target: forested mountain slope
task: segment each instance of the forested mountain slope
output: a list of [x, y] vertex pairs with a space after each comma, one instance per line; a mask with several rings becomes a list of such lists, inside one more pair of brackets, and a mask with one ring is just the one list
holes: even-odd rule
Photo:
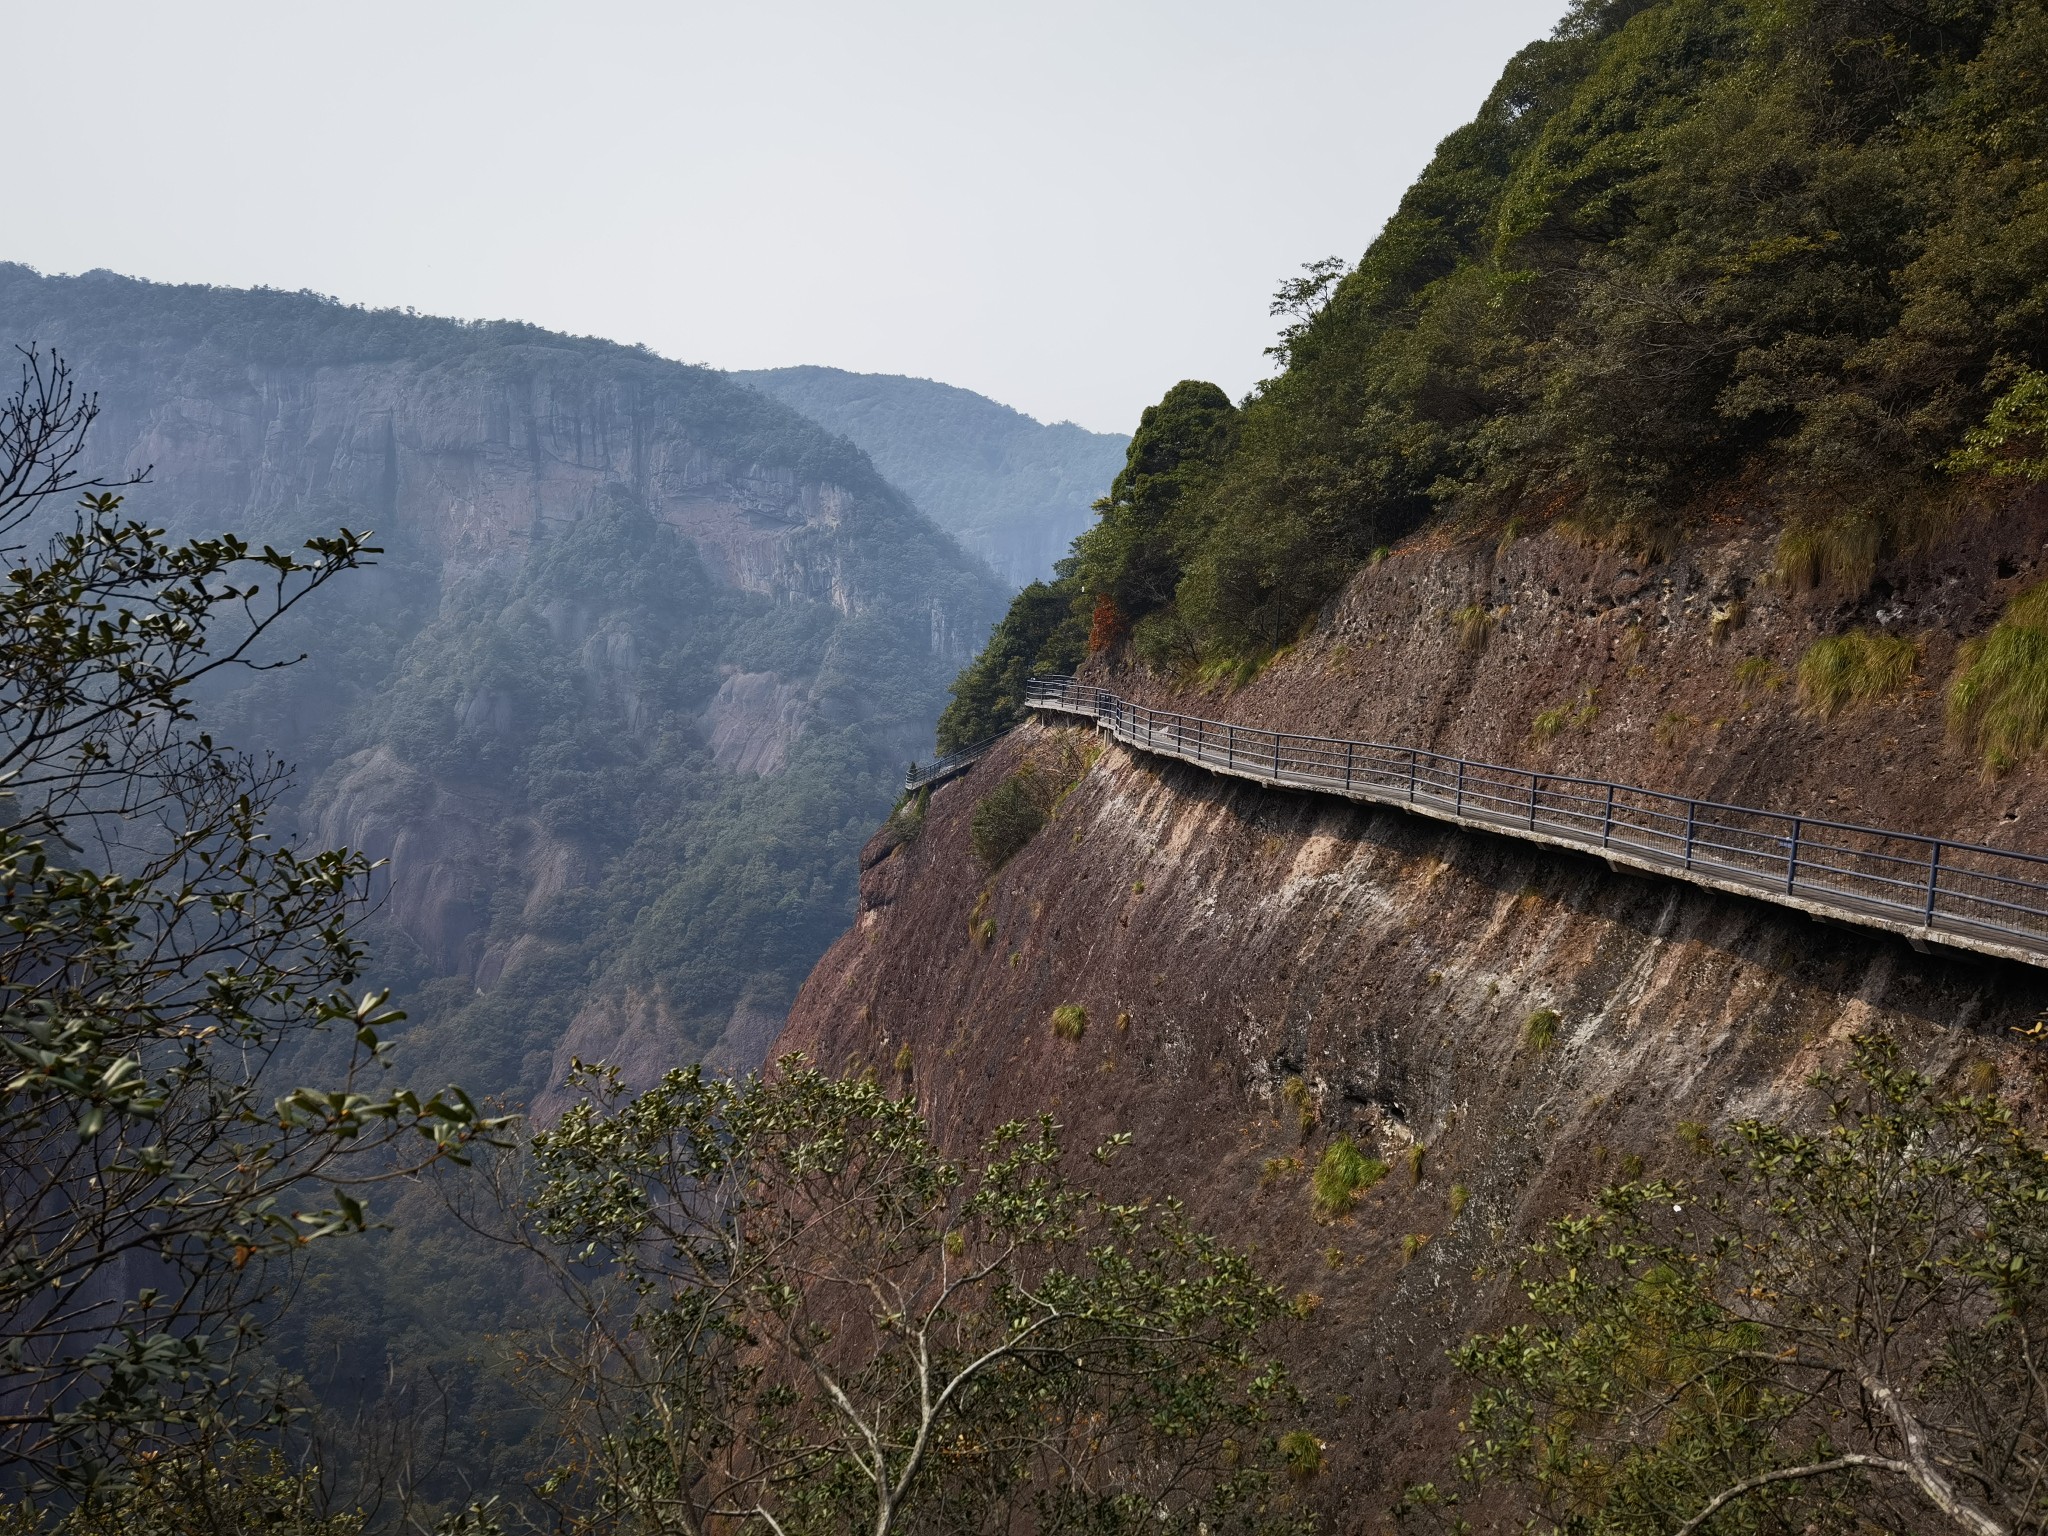
[[925, 379], [854, 373], [826, 367], [794, 367], [732, 374], [856, 443], [927, 514], [991, 564], [1013, 588], [1051, 576], [1054, 561], [1066, 555], [1071, 540], [1092, 521], [1091, 504], [1106, 491], [1129, 442], [1123, 435], [1091, 432], [1066, 421], [1049, 425], [967, 390]]
[[[1449, 136], [1362, 259], [1318, 262], [1282, 289], [1282, 370], [1238, 409], [1211, 386], [1181, 384], [1148, 413], [1107, 515], [1079, 543], [1080, 571], [1061, 591], [1088, 624], [1094, 609], [1154, 667], [1185, 674], [1252, 663], [1293, 639], [1362, 564], [1419, 529], [1494, 535], [1545, 525], [1648, 556], [1671, 550], [1737, 505], [1774, 522], [1773, 575], [1795, 588], [1866, 592], [1881, 562], [1931, 551], [1972, 511], [1996, 506], [2009, 473], [2040, 473], [2047, 416], [2048, 108], [2042, 85], [2048, 26], [2037, 6], [1962, 0], [1896, 6], [1877, 0], [1580, 0], [1554, 34], [1516, 56], [1472, 123]], [[1051, 638], [1041, 622], [1012, 637], [1011, 650]]]
[[0, 340], [59, 349], [102, 404], [90, 451], [111, 468], [155, 466], [128, 509], [175, 532], [231, 530], [280, 544], [335, 525], [374, 529], [387, 552], [376, 570], [338, 586], [283, 640], [310, 658], [207, 701], [208, 722], [222, 740], [298, 764], [300, 832], [389, 858], [389, 889], [372, 938], [378, 969], [410, 1010], [413, 1070], [523, 1100], [543, 1092], [573, 1049], [665, 1068], [726, 1042], [728, 1060], [756, 1059], [798, 980], [846, 918], [859, 839], [891, 800], [904, 761], [925, 749], [944, 683], [985, 632], [1001, 593], [984, 567], [914, 510], [856, 448], [752, 390], [641, 351], [512, 324], [469, 325], [281, 293], [154, 285], [102, 274], [60, 279], [0, 266]]

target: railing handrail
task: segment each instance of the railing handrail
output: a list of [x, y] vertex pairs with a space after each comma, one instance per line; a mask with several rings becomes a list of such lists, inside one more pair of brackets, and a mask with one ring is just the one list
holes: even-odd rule
[[[1693, 797], [1607, 780], [1468, 759], [1433, 749], [1256, 727], [1134, 704], [1107, 690], [1062, 676], [1027, 682], [1026, 708], [1054, 708], [1091, 717], [1129, 745], [1253, 780], [1414, 806], [1427, 814], [1544, 841], [1589, 849], [1617, 861], [1912, 935], [1934, 935], [1979, 950], [2048, 965], [2048, 879], [2037, 875], [2048, 855]], [[1891, 847], [1855, 847], [1853, 838]]]
[[975, 762], [1008, 734], [1011, 727], [988, 736], [923, 765], [912, 763], [906, 773], [905, 792], [912, 792], [951, 776]]

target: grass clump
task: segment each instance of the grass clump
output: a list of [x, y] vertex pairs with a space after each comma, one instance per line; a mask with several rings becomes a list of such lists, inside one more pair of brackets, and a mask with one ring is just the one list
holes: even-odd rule
[[1411, 1233], [1404, 1235], [1401, 1241], [1401, 1252], [1404, 1263], [1411, 1262], [1431, 1240], [1430, 1234]]
[[1308, 1430], [1296, 1429], [1284, 1433], [1278, 1438], [1277, 1447], [1289, 1477], [1297, 1481], [1308, 1481], [1319, 1475], [1324, 1469], [1325, 1442]]
[[1407, 1148], [1405, 1155], [1411, 1183], [1418, 1185], [1422, 1182], [1427, 1149], [1423, 1143], [1415, 1142]]
[[1313, 1176], [1312, 1211], [1318, 1220], [1334, 1220], [1348, 1212], [1362, 1194], [1386, 1177], [1390, 1167], [1384, 1162], [1361, 1151], [1349, 1135], [1342, 1135], [1330, 1144], [1319, 1161]]
[[1268, 1188], [1300, 1171], [1302, 1165], [1295, 1156], [1266, 1158], [1262, 1164], [1260, 1188]]
[[1290, 1076], [1282, 1086], [1282, 1100], [1295, 1114], [1299, 1133], [1303, 1140], [1307, 1139], [1317, 1126], [1319, 1117], [1313, 1093], [1300, 1076]]
[[1057, 1006], [1051, 1013], [1051, 1026], [1053, 1034], [1058, 1038], [1069, 1041], [1079, 1041], [1085, 1033], [1088, 1022], [1088, 1016], [1085, 1008], [1074, 1003]]
[[1808, 649], [1797, 667], [1801, 701], [1823, 718], [1831, 718], [1847, 708], [1870, 703], [1897, 693], [1908, 685], [1918, 661], [1918, 646], [1904, 637], [1858, 629], [1821, 639]]
[[1786, 683], [1786, 676], [1772, 659], [1762, 656], [1751, 656], [1739, 662], [1734, 669], [1734, 678], [1740, 690], [1746, 695], [1753, 690], [1768, 693], [1777, 693]]
[[1474, 653], [1484, 650], [1496, 623], [1495, 615], [1483, 604], [1471, 604], [1452, 611], [1451, 622], [1461, 648]]
[[1538, 712], [1532, 719], [1529, 735], [1532, 741], [1539, 744], [1546, 743], [1561, 733], [1570, 722], [1571, 712], [1568, 706], [1557, 705]]
[[1555, 1009], [1544, 1008], [1533, 1011], [1525, 1021], [1524, 1034], [1525, 1042], [1533, 1049], [1540, 1051], [1549, 1049], [1555, 1042], [1561, 1021], [1559, 1013]]
[[1462, 1184], [1454, 1184], [1449, 1192], [1448, 1205], [1450, 1215], [1453, 1222], [1459, 1217], [1470, 1202], [1471, 1192], [1468, 1187]]
[[1796, 523], [1782, 534], [1776, 552], [1777, 575], [1783, 585], [1793, 590], [1812, 589], [1842, 592], [1861, 592], [1868, 586], [1884, 542], [1884, 526], [1877, 517], [1850, 512], [1822, 521]]
[[1989, 633], [1964, 643], [1949, 691], [1948, 708], [1951, 729], [1981, 755], [1987, 771], [2000, 774], [2040, 749], [2048, 739], [2048, 580], [2015, 595]]
[[1656, 723], [1653, 729], [1653, 738], [1659, 747], [1669, 750], [1683, 745], [1697, 721], [1690, 715], [1675, 710], [1665, 712]]

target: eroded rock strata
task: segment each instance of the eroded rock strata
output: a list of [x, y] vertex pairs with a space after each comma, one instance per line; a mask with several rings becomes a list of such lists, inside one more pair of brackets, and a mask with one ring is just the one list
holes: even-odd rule
[[[1289, 1345], [1332, 1451], [1324, 1494], [1346, 1528], [1372, 1529], [1406, 1481], [1441, 1474], [1465, 1397], [1445, 1357], [1454, 1342], [1510, 1316], [1501, 1266], [1534, 1230], [1628, 1168], [1682, 1166], [1684, 1129], [1750, 1114], [1813, 1115], [1812, 1074], [1841, 1064], [1857, 1031], [1889, 1030], [1923, 1068], [1954, 1081], [1996, 1081], [2030, 1117], [2043, 1106], [2044, 1055], [2016, 1035], [2048, 1009], [2048, 969], [1914, 949], [1891, 937], [1393, 811], [1245, 784], [1111, 745], [1101, 749], [1037, 837], [991, 877], [972, 858], [969, 824], [976, 801], [1029, 758], [1052, 764], [1101, 747], [1092, 730], [1033, 722], [933, 797], [920, 835], [869, 844], [857, 920], [805, 984], [776, 1049], [897, 1077], [960, 1149], [1006, 1119], [1050, 1109], [1082, 1146], [1117, 1130], [1136, 1136], [1113, 1178], [1130, 1193], [1180, 1192], [1215, 1226], [1257, 1247], [1309, 1310]], [[2027, 847], [2039, 775], [1991, 778], [1942, 725], [1944, 668], [1959, 639], [1991, 623], [2006, 592], [2039, 574], [2044, 527], [2031, 509], [1896, 572], [1855, 611], [1752, 578], [1770, 545], [1754, 533], [1654, 566], [1548, 535], [1500, 547], [1416, 549], [1361, 573], [1315, 634], [1235, 694], [1175, 692], [1135, 671], [1099, 673], [1106, 684], [1208, 714], [1431, 746]], [[1804, 645], [1855, 617], [1916, 635], [1923, 659], [1911, 691], [1833, 723], [1801, 710], [1791, 678]], [[1307, 1169], [1336, 1134], [1353, 1136], [1395, 1168], [1349, 1217], [1324, 1225], [1311, 1216]], [[1448, 612], [1489, 597], [1499, 612], [1484, 648], [1460, 648]], [[1598, 712], [1545, 741], [1530, 737], [1532, 712], [1590, 696]], [[1749, 655], [1770, 660], [1780, 684], [1743, 689], [1733, 671]], [[1081, 1040], [1056, 1038], [1049, 1015], [1068, 1003], [1088, 1010]], [[1532, 1044], [1527, 1021], [1542, 1009], [1558, 1016], [1554, 1043]], [[1734, 594], [1748, 605], [1739, 627], [1713, 620]]]

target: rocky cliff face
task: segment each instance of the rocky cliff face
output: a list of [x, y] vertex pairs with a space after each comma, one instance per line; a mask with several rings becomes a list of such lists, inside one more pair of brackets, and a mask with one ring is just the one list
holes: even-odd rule
[[[1680, 1165], [1680, 1123], [1815, 1111], [1804, 1085], [1817, 1068], [1841, 1065], [1853, 1033], [1883, 1028], [1937, 1076], [2000, 1085], [2036, 1122], [2048, 1105], [2048, 1057], [2013, 1034], [2048, 1009], [2048, 968], [1917, 952], [1888, 937], [1386, 810], [1241, 784], [1111, 746], [1095, 758], [1038, 837], [992, 877], [969, 854], [973, 805], [1022, 761], [1069, 762], [1091, 733], [1031, 724], [933, 797], [921, 835], [900, 847], [878, 838], [864, 858], [859, 918], [807, 981], [776, 1048], [898, 1077], [961, 1149], [1005, 1119], [1051, 1109], [1084, 1145], [1113, 1130], [1136, 1135], [1119, 1177], [1132, 1193], [1180, 1193], [1209, 1223], [1257, 1249], [1311, 1311], [1294, 1356], [1332, 1458], [1322, 1494], [1337, 1529], [1375, 1530], [1405, 1482], [1442, 1474], [1465, 1396], [1445, 1352], [1470, 1332], [1509, 1320], [1502, 1264], [1537, 1228], [1639, 1157], [1652, 1170]], [[1129, 671], [1102, 680], [1212, 715], [1391, 740], [2029, 846], [2041, 776], [2028, 770], [1994, 782], [1942, 731], [1940, 685], [1957, 640], [1988, 625], [2008, 591], [2038, 572], [2048, 527], [2030, 503], [1897, 570], [1854, 603], [1772, 587], [1765, 531], [1744, 529], [1655, 565], [1552, 537], [1407, 548], [1358, 577], [1315, 634], [1236, 694], [1189, 694]], [[1919, 681], [1898, 697], [1828, 722], [1800, 709], [1793, 686], [1739, 685], [1736, 665], [1757, 655], [1788, 677], [1812, 638], [1854, 621], [1916, 637]], [[1342, 1221], [1312, 1218], [1306, 1172], [1336, 1134], [1350, 1134], [1397, 1170]], [[1455, 613], [1483, 603], [1492, 617], [1482, 646], [1460, 641]], [[1088, 1010], [1080, 1040], [1056, 1038], [1049, 1016], [1066, 1003]], [[1554, 1044], [1532, 1044], [1526, 1021], [1540, 1009], [1558, 1015]], [[1573, 720], [1532, 738], [1532, 716], [1561, 703]], [[1310, 1127], [1283, 1094], [1291, 1078], [1307, 1089]]]
[[[90, 451], [109, 470], [152, 467], [129, 508], [182, 534], [231, 530], [279, 543], [342, 524], [375, 530], [388, 554], [279, 639], [309, 660], [205, 701], [221, 737], [298, 764], [303, 834], [385, 858], [378, 948], [385, 975], [409, 989], [436, 1067], [484, 1089], [535, 1094], [572, 1017], [585, 1054], [604, 1054], [604, 1021], [663, 1020], [670, 1060], [690, 1058], [726, 1033], [752, 1047], [849, 907], [857, 831], [885, 809], [901, 764], [926, 748], [945, 684], [981, 641], [1001, 599], [995, 578], [913, 509], [855, 448], [753, 391], [639, 351], [510, 325], [480, 326], [351, 309], [309, 296], [163, 287], [102, 275], [59, 280], [0, 265], [0, 340], [58, 349], [101, 403]], [[779, 913], [771, 938], [691, 929], [716, 892], [676, 893], [722, 835], [763, 844], [762, 901]], [[679, 991], [661, 939], [644, 931], [630, 982], [617, 969], [657, 911], [719, 975]], [[535, 1017], [488, 1050], [462, 1043], [494, 1035], [467, 1014], [502, 987]]]
[[[1658, 559], [1547, 531], [1504, 540], [1440, 536], [1412, 541], [1356, 575], [1310, 634], [1240, 688], [1180, 688], [1136, 666], [1097, 666], [1090, 675], [1129, 697], [1241, 723], [1429, 748], [1470, 758], [2004, 847], [2048, 849], [2048, 775], [2036, 765], [1988, 775], [1980, 754], [1947, 729], [1946, 692], [1963, 643], [1989, 629], [2011, 596], [2048, 576], [2048, 497], [2032, 491], [1969, 515], [1922, 552], [1887, 563], [1867, 590], [1851, 594], [1788, 587], [1775, 576], [1776, 521], [1728, 511], [1706, 536]], [[1915, 649], [1911, 679], [1894, 693], [1825, 716], [1800, 695], [1799, 663], [1816, 641], [1854, 629], [1901, 638]]]

